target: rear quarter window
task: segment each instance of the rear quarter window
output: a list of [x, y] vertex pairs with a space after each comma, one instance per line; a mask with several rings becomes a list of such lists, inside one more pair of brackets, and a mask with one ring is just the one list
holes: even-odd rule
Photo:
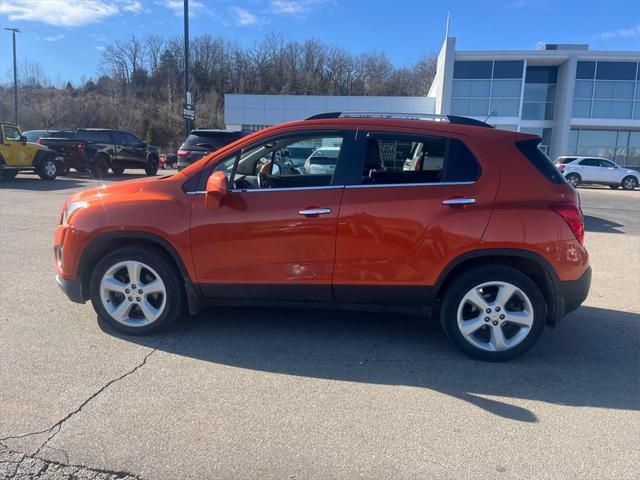
[[539, 148], [540, 138], [534, 138], [536, 139], [516, 141], [516, 145], [519, 150], [540, 173], [551, 182], [557, 184], [565, 182], [563, 177], [553, 164], [547, 155]]

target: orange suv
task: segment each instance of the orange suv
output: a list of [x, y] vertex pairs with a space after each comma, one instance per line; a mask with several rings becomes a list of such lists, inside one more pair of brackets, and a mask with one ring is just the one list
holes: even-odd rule
[[[466, 353], [480, 359], [496, 361], [510, 359], [531, 349], [546, 326], [553, 327], [586, 299], [591, 278], [578, 195], [538, 147], [539, 137], [494, 129], [481, 122], [455, 116], [434, 116], [430, 119], [386, 115], [329, 113], [259, 131], [220, 149], [173, 176], [129, 181], [78, 193], [66, 201], [53, 242], [58, 284], [73, 302], [91, 301], [101, 320], [127, 335], [156, 332], [177, 319], [185, 308], [193, 315], [206, 305], [233, 304], [292, 306], [319, 306], [427, 313], [439, 318], [449, 339]], [[336, 152], [317, 159], [312, 154], [318, 150]]]

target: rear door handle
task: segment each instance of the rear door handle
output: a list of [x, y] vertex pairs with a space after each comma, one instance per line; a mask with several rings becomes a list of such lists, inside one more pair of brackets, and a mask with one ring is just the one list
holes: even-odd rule
[[329, 208], [311, 208], [307, 209], [299, 210], [299, 215], [306, 216], [315, 216], [327, 214], [331, 213], [331, 209]]
[[458, 197], [456, 198], [452, 198], [441, 201], [443, 205], [454, 206], [460, 205], [475, 204], [477, 199], [473, 198], [462, 198]]

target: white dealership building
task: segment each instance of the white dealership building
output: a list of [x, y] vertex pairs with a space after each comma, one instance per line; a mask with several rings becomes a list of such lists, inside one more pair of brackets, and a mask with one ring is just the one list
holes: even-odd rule
[[225, 121], [228, 128], [254, 130], [286, 121], [299, 120], [318, 113], [347, 111], [393, 113], [462, 115], [486, 121], [499, 128], [532, 133], [542, 136], [542, 146], [552, 157], [577, 154], [608, 157], [623, 165], [640, 168], [640, 51], [590, 51], [587, 45], [545, 44], [539, 50], [523, 51], [458, 51], [455, 37], [447, 37], [439, 53], [436, 76], [427, 97], [362, 97], [225, 95]]

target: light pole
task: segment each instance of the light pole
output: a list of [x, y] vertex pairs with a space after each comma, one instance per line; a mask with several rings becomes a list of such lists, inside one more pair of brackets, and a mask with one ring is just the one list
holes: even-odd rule
[[[189, 9], [188, 0], [184, 0], [184, 108], [191, 108], [191, 100], [189, 92]], [[191, 125], [191, 120], [187, 115], [183, 115], [185, 119], [185, 124], [186, 136], [190, 135]]]
[[14, 121], [15, 125], [18, 125], [18, 91], [17, 74], [16, 51], [16, 33], [20, 33], [20, 30], [17, 28], [5, 28], [5, 30], [11, 31], [13, 39], [13, 69], [14, 91]]

